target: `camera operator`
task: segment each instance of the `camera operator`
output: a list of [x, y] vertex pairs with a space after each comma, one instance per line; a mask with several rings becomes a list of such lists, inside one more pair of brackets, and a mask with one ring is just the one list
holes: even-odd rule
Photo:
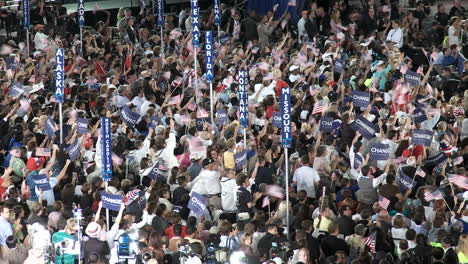
[[74, 263], [74, 260], [78, 257], [80, 250], [80, 246], [75, 236], [76, 230], [76, 222], [74, 218], [70, 218], [66, 220], [62, 218], [57, 223], [59, 231], [52, 235], [52, 242], [56, 251], [56, 262], [54, 262], [58, 264], [67, 263]]
[[258, 246], [259, 256], [265, 260], [270, 259], [270, 252], [272, 248], [275, 244], [276, 242], [276, 246], [279, 246], [280, 244], [284, 239], [278, 233], [278, 228], [277, 226], [273, 224], [269, 224], [267, 227], [267, 234], [261, 238], [258, 244]]

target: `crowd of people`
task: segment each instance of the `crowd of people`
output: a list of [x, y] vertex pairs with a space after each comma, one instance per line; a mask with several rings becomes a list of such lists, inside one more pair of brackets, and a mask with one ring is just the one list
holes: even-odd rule
[[[198, 48], [192, 46], [192, 23], [190, 6], [165, 14], [163, 30], [160, 34], [155, 10], [148, 4], [137, 10], [121, 8], [115, 20], [108, 11], [96, 8], [88, 13], [81, 39], [76, 13], [67, 15], [66, 8], [48, 9], [46, 0], [31, 1], [31, 42], [26, 45], [23, 31], [7, 39], [0, 48], [0, 161], [2, 165], [0, 183], [0, 264], [41, 263], [221, 263], [316, 264], [321, 263], [392, 264], [468, 263], [468, 178], [468, 41], [467, 13], [461, 0], [439, 4], [426, 1], [409, 1], [411, 8], [403, 7], [400, 0], [368, 0], [352, 6], [348, 1], [306, 1], [299, 11], [292, 0], [287, 7], [274, 6], [263, 16], [221, 3], [219, 30], [215, 22], [214, 8], [200, 10], [199, 29], [214, 31], [214, 76], [207, 76], [203, 33]], [[280, 107], [280, 91], [286, 88], [291, 92], [292, 146], [286, 156], [282, 145]], [[110, 178], [103, 177], [102, 117], [109, 118], [111, 125], [112, 173]], [[58, 48], [64, 49], [64, 101], [60, 108], [55, 95], [55, 55]], [[243, 126], [239, 119], [240, 103], [238, 73], [247, 70], [248, 126]], [[107, 195], [120, 195], [123, 199], [116, 208], [109, 209]], [[197, 213], [191, 205], [194, 197], [199, 197], [207, 208]], [[136, 116], [136, 123], [128, 122], [128, 116]]]

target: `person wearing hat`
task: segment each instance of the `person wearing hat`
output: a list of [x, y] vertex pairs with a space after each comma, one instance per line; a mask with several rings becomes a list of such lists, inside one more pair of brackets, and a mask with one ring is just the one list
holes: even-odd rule
[[187, 168], [187, 172], [189, 176], [191, 181], [193, 181], [200, 173], [203, 167], [201, 163], [202, 163], [202, 158], [201, 154], [197, 153], [192, 153], [191, 157], [190, 158], [191, 162], [189, 167]]
[[221, 175], [218, 170], [218, 165], [216, 161], [209, 158], [205, 158], [202, 163], [203, 168], [199, 175], [195, 179], [191, 184], [192, 188], [191, 192], [195, 192], [202, 195], [208, 197], [208, 205], [212, 206], [216, 209], [221, 209], [221, 186], [220, 181]]
[[98, 238], [101, 232], [101, 227], [98, 223], [94, 222], [90, 222], [86, 228], [85, 232], [88, 237], [88, 241], [83, 242], [84, 264], [89, 264], [90, 262], [88, 257], [86, 256], [90, 256], [93, 253], [97, 253], [102, 258], [110, 253], [110, 250], [107, 242], [99, 240]]

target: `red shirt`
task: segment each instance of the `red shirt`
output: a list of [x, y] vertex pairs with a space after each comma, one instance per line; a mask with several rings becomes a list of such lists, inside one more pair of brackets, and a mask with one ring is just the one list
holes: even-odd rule
[[3, 195], [7, 190], [7, 188], [1, 186], [2, 185], [4, 181], [3, 178], [0, 178], [0, 196], [1, 198]]
[[[165, 230], [165, 234], [170, 240], [173, 236], [174, 238], [173, 225], [169, 227]], [[182, 225], [182, 229], [181, 236], [183, 239], [186, 235], [186, 226]]]

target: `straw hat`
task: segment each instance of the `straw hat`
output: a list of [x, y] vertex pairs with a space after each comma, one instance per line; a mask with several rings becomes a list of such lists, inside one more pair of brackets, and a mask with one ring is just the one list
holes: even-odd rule
[[86, 228], [85, 232], [89, 237], [96, 238], [99, 234], [101, 232], [101, 228], [99, 224], [95, 222], [90, 222]]

